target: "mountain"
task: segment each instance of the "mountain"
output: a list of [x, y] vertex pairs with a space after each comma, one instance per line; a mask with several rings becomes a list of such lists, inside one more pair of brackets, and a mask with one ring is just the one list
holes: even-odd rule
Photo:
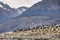
[[[37, 25], [47, 25], [56, 24], [60, 24], [60, 0], [42, 0], [42, 1], [37, 3], [30, 8], [29, 8], [20, 15], [18, 16], [15, 17], [17, 18], [13, 18], [9, 20], [8, 20], [5, 22], [1, 24], [0, 25], [0, 29], [1, 27], [0, 32], [12, 31], [20, 28], [24, 28], [33, 27]], [[20, 10], [20, 8], [18, 8], [16, 9]]]
[[22, 16], [50, 16], [51, 18], [55, 18], [59, 17], [60, 18], [59, 14], [60, 16], [60, 0], [41, 0], [43, 1], [39, 2], [31, 7], [31, 8], [22, 14]]
[[8, 4], [4, 4], [3, 2], [0, 2], [0, 23], [2, 23], [7, 20], [11, 18], [15, 17], [21, 14], [23, 13], [21, 12], [23, 12], [28, 8], [26, 7], [20, 7], [16, 9], [15, 8], [11, 8]]
[[17, 13], [21, 14], [28, 9], [27, 7], [24, 6], [17, 8], [18, 12]]
[[[59, 24], [60, 23], [59, 20], [60, 20], [60, 0], [43, 0], [41, 2], [39, 2], [31, 7], [33, 6], [26, 11], [22, 15], [18, 17], [31, 17], [31, 16], [35, 16], [36, 17], [36, 16], [44, 16], [44, 17], [46, 16], [49, 17], [49, 20], [52, 20], [49, 22], [46, 19], [47, 22], [52, 24]], [[51, 23], [52, 21], [53, 23]], [[47, 19], [48, 19], [48, 18]], [[45, 20], [44, 20], [45, 21]], [[42, 22], [43, 22], [43, 21]], [[45, 23], [46, 24], [46, 23]]]

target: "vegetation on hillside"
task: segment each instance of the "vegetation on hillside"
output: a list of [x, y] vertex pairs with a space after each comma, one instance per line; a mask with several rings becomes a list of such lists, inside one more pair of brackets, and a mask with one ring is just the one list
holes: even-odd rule
[[48, 25], [44, 26], [46, 25], [40, 26], [42, 25], [30, 28], [25, 29], [27, 28], [20, 29], [16, 29], [18, 30], [12, 32], [8, 32], [0, 34], [0, 38], [2, 39], [13, 40], [17, 39], [15, 40], [60, 40], [60, 25]]

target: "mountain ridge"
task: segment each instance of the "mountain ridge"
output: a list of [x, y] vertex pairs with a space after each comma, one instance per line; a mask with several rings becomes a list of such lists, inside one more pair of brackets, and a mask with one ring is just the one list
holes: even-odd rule
[[[13, 19], [7, 20], [8, 21], [1, 24], [1, 26], [0, 27], [1, 29], [0, 29], [0, 32], [11, 31], [11, 30], [13, 31], [14, 30], [18, 29], [18, 28], [28, 28], [28, 27], [32, 27], [37, 25], [52, 25], [52, 24], [60, 24], [60, 5], [59, 5], [60, 3], [59, 2], [60, 2], [59, 0], [42, 0], [41, 2], [36, 3], [35, 5], [33, 5], [32, 7], [26, 10], [25, 12], [22, 13], [21, 15], [17, 16], [16, 18], [12, 18]], [[2, 27], [2, 28], [1, 27]], [[8, 27], [8, 28], [7, 28]], [[4, 30], [3, 29], [4, 29]], [[3, 31], [2, 31], [3, 30]]]
[[[17, 8], [12, 8], [7, 4], [2, 3], [4, 2], [0, 2], [0, 23], [6, 22], [4, 21], [11, 19], [9, 18], [13, 18], [21, 14], [23, 14], [21, 13], [25, 11], [29, 8], [25, 7], [20, 7], [16, 9]], [[20, 9], [19, 10], [19, 8], [20, 8]]]

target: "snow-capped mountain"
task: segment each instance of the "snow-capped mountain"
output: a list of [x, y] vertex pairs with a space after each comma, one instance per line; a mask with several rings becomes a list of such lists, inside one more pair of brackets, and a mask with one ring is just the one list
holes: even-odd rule
[[2, 3], [4, 2], [0, 2], [0, 23], [4, 22], [4, 21], [17, 16], [22, 14], [22, 12], [23, 12], [28, 8], [26, 7], [21, 7], [20, 9], [20, 7], [16, 9], [14, 8], [12, 8], [7, 4]]
[[[60, 24], [60, 0], [42, 0], [42, 1], [37, 3], [27, 10], [26, 11], [22, 10], [24, 11], [21, 15], [17, 16], [15, 17], [17, 18], [13, 18], [9, 20], [8, 20], [5, 22], [1, 24], [0, 29], [1, 27], [0, 32], [2, 32], [14, 30], [20, 28], [26, 28], [31, 27], [37, 25], [46, 25], [50, 24], [48, 25], [53, 24]], [[16, 9], [19, 10], [20, 10], [20, 8]], [[19, 11], [18, 13], [20, 13]], [[4, 30], [3, 31], [3, 29], [4, 29]]]

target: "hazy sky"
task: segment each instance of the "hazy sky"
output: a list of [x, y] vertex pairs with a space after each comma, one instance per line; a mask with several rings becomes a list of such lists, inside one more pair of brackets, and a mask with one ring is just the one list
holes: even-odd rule
[[14, 8], [20, 7], [23, 6], [31, 7], [32, 5], [42, 0], [0, 0], [1, 1], [8, 4], [9, 5]]

